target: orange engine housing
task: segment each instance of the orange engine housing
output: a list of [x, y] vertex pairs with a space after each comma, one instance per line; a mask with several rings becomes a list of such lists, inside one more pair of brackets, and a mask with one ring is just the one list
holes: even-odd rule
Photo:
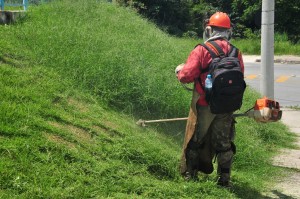
[[260, 110], [266, 107], [272, 109], [280, 109], [279, 103], [276, 101], [266, 98], [268, 97], [263, 97], [265, 98], [257, 99], [257, 100], [255, 104], [255, 105], [254, 109], [256, 110]]
[[255, 104], [254, 109], [255, 110], [262, 110], [266, 108], [267, 108], [271, 110], [271, 116], [269, 120], [272, 121], [277, 121], [281, 119], [282, 115], [282, 111], [280, 110], [280, 106], [278, 102], [274, 100], [268, 99], [267, 97], [263, 97], [265, 98], [258, 99]]

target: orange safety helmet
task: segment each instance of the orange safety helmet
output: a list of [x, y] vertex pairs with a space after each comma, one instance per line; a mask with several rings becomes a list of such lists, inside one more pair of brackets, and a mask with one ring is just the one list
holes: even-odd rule
[[212, 26], [224, 28], [230, 29], [231, 28], [231, 24], [230, 19], [226, 13], [221, 12], [217, 12], [211, 16], [207, 25], [208, 26]]

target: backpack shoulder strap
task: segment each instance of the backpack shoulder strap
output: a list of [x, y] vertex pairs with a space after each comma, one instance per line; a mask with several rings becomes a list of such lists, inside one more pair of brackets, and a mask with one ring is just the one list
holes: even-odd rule
[[[206, 44], [197, 44], [194, 48], [198, 47], [196, 46], [201, 46], [205, 48], [210, 54], [212, 58], [213, 59], [218, 57], [218, 56], [211, 48], [210, 50], [210, 46], [209, 48]], [[209, 68], [204, 69], [201, 73], [205, 73], [205, 72], [209, 71]], [[202, 71], [202, 66], [200, 67], [201, 69]]]
[[239, 49], [234, 46], [235, 45], [230, 44], [230, 50], [228, 54], [229, 57], [238, 57], [239, 53]]
[[201, 46], [205, 48], [210, 54], [212, 58], [215, 58], [219, 56], [209, 47], [205, 44], [199, 44], [195, 46], [195, 48], [200, 45]]
[[[205, 44], [199, 44], [195, 46], [195, 48], [200, 45], [201, 46], [205, 48], [210, 54], [212, 58], [213, 59], [218, 57], [218, 55], [209, 47]], [[209, 71], [209, 67], [207, 67], [207, 68], [203, 70], [201, 65], [200, 69], [201, 67], [201, 74]], [[201, 79], [199, 75], [199, 78], [197, 80], [199, 84], [202, 88], [203, 90], [205, 89], [203, 85], [201, 83]]]
[[[210, 54], [212, 58], [213, 59], [218, 57], [218, 55], [211, 49], [205, 44], [198, 44], [197, 47], [199, 45], [205, 48]], [[207, 67], [207, 68], [203, 70], [201, 65], [201, 73], [204, 73], [209, 71], [209, 67]]]
[[210, 48], [214, 50], [215, 53], [216, 51], [217, 56], [220, 57], [224, 57], [225, 55], [225, 54], [221, 47], [214, 41], [208, 41], [210, 42], [206, 42], [206, 43]]

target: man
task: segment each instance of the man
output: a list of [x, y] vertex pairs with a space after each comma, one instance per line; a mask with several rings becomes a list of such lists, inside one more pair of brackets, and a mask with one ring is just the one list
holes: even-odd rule
[[[194, 82], [194, 93], [188, 123], [186, 129], [186, 133], [183, 148], [183, 154], [181, 164], [181, 173], [188, 179], [197, 178], [197, 172], [201, 171], [208, 174], [213, 172], [212, 158], [216, 155], [218, 166], [218, 179], [217, 184], [225, 187], [230, 186], [230, 177], [232, 160], [235, 152], [235, 147], [233, 143], [234, 133], [234, 129], [233, 112], [218, 114], [213, 114], [205, 97], [206, 93], [204, 88], [209, 66], [212, 61], [211, 55], [207, 48], [198, 44], [190, 54], [185, 64], [179, 65], [176, 69], [176, 73], [178, 80], [182, 83], [189, 83]], [[222, 49], [225, 54], [229, 52], [231, 48], [229, 41], [232, 33], [232, 29], [230, 19], [226, 13], [221, 12], [217, 12], [211, 16], [206, 25], [203, 36], [205, 43], [213, 41]], [[244, 65], [241, 54], [238, 50], [238, 58], [242, 73], [244, 73]]]

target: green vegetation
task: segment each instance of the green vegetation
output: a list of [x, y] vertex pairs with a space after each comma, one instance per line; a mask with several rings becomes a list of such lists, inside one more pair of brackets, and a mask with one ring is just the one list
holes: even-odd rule
[[[300, 55], [300, 45], [298, 44], [294, 44], [286, 39], [284, 35], [280, 35], [276, 34], [275, 37], [276, 39], [274, 43], [274, 54], [277, 55]], [[255, 55], [260, 55], [260, 50], [261, 46], [260, 39], [254, 38], [253, 39], [249, 39], [235, 40], [231, 41], [244, 53], [242, 54]]]
[[[261, 30], [261, 18], [262, 0], [229, 0], [225, 1], [207, 0], [195, 0], [191, 1], [181, 0], [174, 1], [166, 0], [155, 1], [151, 0], [113, 0], [120, 5], [130, 7], [145, 17], [155, 22], [162, 29], [171, 34], [179, 36], [189, 36], [202, 35], [203, 31], [203, 22], [216, 12], [221, 11], [229, 14], [231, 21], [234, 25], [235, 29], [234, 37], [242, 38], [245, 39], [260, 38], [260, 34], [256, 34]], [[282, 0], [275, 0], [275, 15], [274, 26], [276, 33], [284, 34], [288, 37], [289, 41], [299, 44], [299, 29], [300, 21], [298, 15], [300, 7], [300, 4], [298, 0], [292, 0], [288, 1]]]
[[[266, 191], [280, 174], [280, 169], [271, 166], [270, 159], [280, 147], [287, 146], [291, 147], [293, 138], [282, 124], [278, 123], [263, 125], [246, 118], [238, 118], [236, 143], [238, 148], [233, 170], [233, 190], [225, 190], [215, 186], [215, 173], [196, 182], [185, 182], [178, 173], [178, 166], [185, 123], [172, 123], [146, 128], [138, 127], [134, 122], [140, 117], [147, 119], [159, 117], [181, 117], [187, 115], [191, 94], [181, 88], [174, 76], [174, 67], [184, 61], [197, 41], [174, 38], [162, 32], [149, 22], [128, 9], [97, 1], [63, 0], [31, 8], [26, 18], [16, 25], [0, 26], [0, 90], [0, 198], [261, 198], [261, 192]], [[248, 87], [242, 112], [252, 106], [258, 95]]]

